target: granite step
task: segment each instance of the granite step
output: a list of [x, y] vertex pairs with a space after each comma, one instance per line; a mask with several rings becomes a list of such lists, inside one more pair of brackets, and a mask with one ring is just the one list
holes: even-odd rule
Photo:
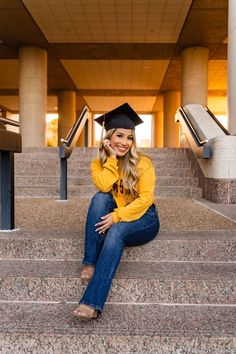
[[[33, 186], [38, 185], [36, 186], [45, 185], [60, 185], [60, 177], [56, 176], [15, 176], [15, 182], [16, 186]], [[196, 177], [167, 177], [159, 176], [157, 182], [157, 186], [193, 186], [197, 187], [198, 182]], [[69, 176], [67, 180], [69, 186], [77, 186], [88, 185], [93, 184], [92, 179], [88, 172], [82, 177], [79, 172], [78, 177]]]
[[[146, 261], [147, 259], [151, 262], [159, 261], [160, 262], [175, 262], [179, 261], [184, 262], [236, 262], [236, 232], [221, 231], [215, 232], [208, 231], [202, 234], [205, 236], [199, 237], [199, 233], [191, 231], [191, 232], [172, 233], [160, 231], [158, 237], [149, 244], [138, 247], [130, 247], [125, 249], [123, 257], [124, 261]], [[9, 233], [0, 232], [0, 260], [9, 260], [31, 259], [38, 260], [42, 259], [76, 261], [82, 258], [84, 241], [83, 242], [84, 235], [83, 231], [53, 230], [24, 230], [20, 230], [15, 232]]]
[[[155, 172], [157, 177], [193, 177], [193, 171], [189, 168], [183, 168], [175, 169], [177, 168], [167, 167], [164, 166], [162, 167], [155, 168]], [[45, 170], [41, 168], [39, 169], [30, 169], [26, 164], [22, 169], [18, 168], [16, 172], [16, 178], [23, 177], [40, 177], [45, 176]], [[68, 171], [68, 176], [71, 177], [86, 176], [90, 175], [90, 168], [81, 168], [77, 167], [76, 171], [72, 170]], [[46, 177], [58, 178], [60, 174], [60, 169], [59, 165], [55, 169], [55, 166], [51, 167], [48, 166], [48, 168], [46, 172]]]
[[[175, 156], [186, 156], [186, 153], [187, 149], [183, 148], [139, 148], [138, 150], [144, 154], [152, 156], [162, 155]], [[42, 148], [33, 147], [29, 148], [23, 148], [22, 154], [18, 154], [14, 156], [23, 156], [25, 155], [34, 157], [35, 156], [47, 156], [45, 155], [54, 156], [52, 155], [58, 156], [59, 154], [59, 148], [57, 147], [52, 147]], [[96, 147], [90, 148], [92, 147], [86, 148], [88, 147], [75, 147], [70, 158], [74, 157], [79, 157], [83, 155], [97, 156], [98, 152], [98, 148]]]
[[[21, 186], [17, 185], [15, 189], [15, 193], [16, 197], [25, 197], [52, 198], [60, 198], [60, 186], [52, 185], [39, 185]], [[198, 198], [202, 197], [202, 192], [201, 188], [196, 187], [192, 186], [157, 186], [155, 189], [155, 197], [193, 197]], [[68, 198], [91, 198], [97, 191], [96, 187], [92, 185], [86, 185], [82, 186], [68, 186]]]
[[[168, 262], [122, 261], [114, 278], [112, 287], [107, 302], [138, 303], [168, 303], [199, 304], [236, 304], [236, 264], [219, 262], [212, 263], [204, 262], [193, 263], [189, 262]], [[41, 301], [43, 302], [52, 301], [77, 302], [81, 297], [85, 288], [80, 279], [80, 274], [82, 267], [81, 263], [77, 261], [57, 261], [35, 260], [0, 260], [0, 302], [5, 301]]]
[[[45, 152], [38, 152], [18, 153], [14, 155], [15, 157], [15, 161], [21, 161], [40, 160], [44, 161], [48, 159], [48, 160], [52, 161], [53, 160], [59, 160], [59, 150], [55, 150], [57, 151], [49, 153]], [[163, 158], [170, 159], [183, 160], [187, 158], [186, 152], [185, 151], [173, 152], [163, 151], [159, 151], [145, 152], [144, 150], [143, 154], [149, 157], [153, 160], [160, 159], [165, 159]], [[98, 151], [94, 152], [84, 151], [86, 152], [73, 152], [68, 159], [68, 162], [72, 161], [90, 160], [94, 159], [98, 157]]]
[[77, 304], [67, 303], [1, 303], [0, 320], [0, 340], [3, 354], [15, 354], [32, 353], [36, 354], [55, 353], [85, 354], [96, 353], [126, 354], [137, 353], [186, 353], [197, 354], [201, 353], [222, 354], [231, 354], [235, 353], [236, 311], [236, 306], [189, 305], [151, 304], [107, 304], [104, 313], [95, 321], [85, 321], [75, 318], [71, 313]]
[[[16, 175], [23, 175], [32, 174], [33, 171], [36, 175], [36, 171], [40, 171], [42, 170], [48, 174], [54, 174], [59, 171], [60, 165], [60, 161], [52, 159], [48, 160], [49, 159], [41, 160], [43, 159], [35, 160], [22, 160], [16, 161], [15, 166], [15, 171]], [[153, 160], [153, 164], [156, 169], [165, 168], [169, 168], [173, 169], [180, 168], [190, 168], [190, 162], [185, 159], [175, 160], [177, 159], [167, 159], [169, 160], [163, 159], [159, 159]], [[78, 173], [78, 170], [82, 168], [90, 169], [91, 159], [82, 159], [80, 160], [70, 160], [68, 163], [68, 173]]]
[[[49, 198], [26, 198], [16, 198], [16, 228], [30, 229], [34, 230], [37, 229], [50, 230], [55, 229], [62, 230], [67, 229], [69, 233], [75, 230], [83, 230], [86, 217], [90, 198], [71, 198], [66, 201], [61, 201], [57, 199]], [[157, 198], [155, 201], [158, 208], [161, 224], [161, 231], [179, 231], [184, 232], [184, 230], [194, 231], [198, 230], [200, 236], [204, 230], [236, 230], [236, 222], [225, 217], [211, 210], [195, 200], [188, 198], [169, 197], [167, 198]]]

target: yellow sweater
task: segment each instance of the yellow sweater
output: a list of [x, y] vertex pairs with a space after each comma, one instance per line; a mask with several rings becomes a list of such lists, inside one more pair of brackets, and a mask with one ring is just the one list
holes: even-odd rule
[[127, 204], [123, 192], [122, 177], [119, 173], [118, 168], [118, 160], [114, 158], [108, 157], [106, 163], [102, 166], [100, 160], [93, 160], [91, 164], [91, 170], [93, 182], [98, 189], [103, 192], [111, 192], [118, 207], [113, 212], [113, 219], [115, 223], [122, 221], [128, 222], [136, 220], [143, 216], [149, 207], [153, 204], [154, 200], [155, 176], [154, 166], [149, 158], [141, 155], [137, 165], [137, 170], [139, 178], [137, 183], [138, 197]]

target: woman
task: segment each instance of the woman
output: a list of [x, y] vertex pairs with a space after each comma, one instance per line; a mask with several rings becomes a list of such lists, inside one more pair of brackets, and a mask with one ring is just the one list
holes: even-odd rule
[[97, 318], [98, 313], [102, 312], [113, 278], [120, 261], [124, 247], [142, 245], [154, 239], [159, 230], [159, 219], [154, 203], [155, 174], [153, 166], [149, 158], [137, 152], [135, 137], [135, 126], [143, 122], [127, 103], [96, 119], [98, 123], [105, 126], [106, 134], [99, 144], [99, 160], [93, 160], [91, 164], [92, 178], [99, 191], [92, 199], [88, 213], [85, 234], [85, 249], [83, 261], [84, 268], [81, 274], [81, 279], [89, 283], [86, 289], [78, 307], [73, 312], [75, 316], [87, 319]]

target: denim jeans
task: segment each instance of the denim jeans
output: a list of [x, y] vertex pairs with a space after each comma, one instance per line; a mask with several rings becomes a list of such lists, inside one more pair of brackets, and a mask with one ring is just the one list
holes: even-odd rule
[[82, 263], [86, 265], [95, 265], [95, 269], [93, 277], [88, 285], [80, 302], [96, 309], [100, 312], [102, 311], [112, 283], [112, 280], [119, 264], [125, 246], [136, 246], [145, 244], [155, 238], [159, 230], [159, 218], [154, 204], [150, 207], [142, 217], [137, 220], [129, 222], [119, 222], [112, 225], [106, 234], [100, 234], [95, 231], [95, 224], [101, 220], [101, 217], [113, 211], [116, 205], [111, 194], [107, 193], [98, 192], [92, 199], [88, 212], [85, 230], [85, 242], [84, 257]]

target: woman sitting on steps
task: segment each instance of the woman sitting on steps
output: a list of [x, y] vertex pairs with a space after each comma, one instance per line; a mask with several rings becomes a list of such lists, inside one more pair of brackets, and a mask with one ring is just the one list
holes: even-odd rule
[[96, 318], [102, 311], [111, 286], [114, 275], [120, 262], [124, 247], [143, 245], [154, 239], [159, 230], [159, 219], [154, 202], [155, 172], [151, 160], [136, 150], [135, 131], [135, 126], [143, 122], [126, 102], [112, 111], [96, 119], [98, 123], [105, 126], [106, 133], [105, 138], [101, 139], [99, 150], [99, 159], [93, 160], [91, 164], [92, 178], [99, 191], [92, 199], [88, 212], [85, 231], [85, 246], [83, 262], [84, 268], [81, 274], [81, 280], [88, 283], [79, 305], [73, 312], [75, 316], [86, 319]]

